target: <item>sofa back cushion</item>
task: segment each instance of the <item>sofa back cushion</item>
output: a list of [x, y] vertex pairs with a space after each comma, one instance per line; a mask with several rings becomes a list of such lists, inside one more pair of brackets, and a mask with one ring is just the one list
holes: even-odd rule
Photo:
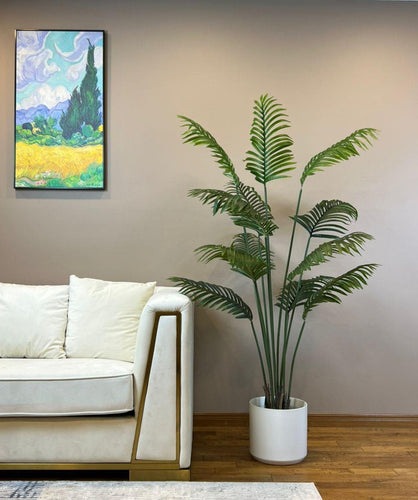
[[132, 362], [134, 358], [136, 339], [140, 316], [145, 305], [154, 292], [156, 282], [142, 283], [112, 282], [86, 278], [80, 278], [71, 274], [69, 288], [69, 299], [68, 322], [65, 346], [67, 357], [76, 357], [105, 358]]
[[0, 357], [53, 358], [65, 358], [64, 346], [65, 332], [67, 321], [68, 299], [68, 285], [57, 286], [53, 285], [24, 285], [0, 283]]

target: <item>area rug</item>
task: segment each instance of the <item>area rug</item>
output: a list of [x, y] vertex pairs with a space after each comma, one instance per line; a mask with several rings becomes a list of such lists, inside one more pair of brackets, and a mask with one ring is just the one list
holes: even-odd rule
[[322, 499], [313, 483], [296, 483], [248, 482], [244, 483], [208, 482], [125, 482], [103, 481], [5, 481], [0, 483], [0, 499], [11, 498], [30, 498], [46, 500], [87, 500], [117, 499], [130, 500], [254, 500], [260, 499], [267, 500], [316, 500]]

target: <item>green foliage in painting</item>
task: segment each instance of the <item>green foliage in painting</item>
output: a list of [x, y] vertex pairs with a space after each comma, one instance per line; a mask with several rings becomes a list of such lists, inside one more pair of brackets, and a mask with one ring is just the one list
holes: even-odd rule
[[[82, 133], [86, 137], [91, 137], [93, 131], [101, 125], [100, 102], [99, 98], [100, 94], [98, 87], [97, 70], [94, 65], [94, 52], [95, 46], [89, 42], [89, 47], [87, 56], [86, 73], [80, 85], [80, 90], [76, 87], [72, 93], [68, 110], [62, 114], [60, 121], [63, 137], [68, 140], [77, 132]], [[92, 128], [92, 132], [82, 130], [83, 124]]]
[[101, 123], [101, 117], [99, 112], [100, 108], [100, 102], [99, 100], [100, 92], [98, 88], [97, 70], [94, 65], [94, 51], [95, 47], [89, 41], [89, 45], [87, 57], [86, 73], [81, 83], [80, 90], [81, 100], [83, 108], [82, 117], [83, 120], [86, 125], [90, 125], [95, 131]]
[[94, 131], [92, 126], [90, 125], [83, 125], [82, 129], [82, 133], [84, 137], [88, 138], [92, 137]]
[[24, 142], [28, 144], [36, 144], [42, 146], [59, 146], [82, 147], [88, 145], [99, 145], [103, 144], [103, 133], [98, 130], [93, 131], [92, 127], [89, 125], [83, 125], [81, 133], [77, 132], [73, 134], [67, 139], [64, 138], [63, 133], [55, 128], [46, 127], [44, 133], [38, 131], [35, 126], [35, 133], [30, 130], [24, 129], [20, 125], [16, 125], [16, 142]]
[[59, 122], [62, 129], [62, 134], [65, 139], [70, 139], [73, 134], [77, 132], [81, 132], [81, 126], [83, 122], [82, 115], [82, 104], [81, 97], [80, 93], [76, 87], [73, 91], [71, 96], [70, 103], [69, 107], [65, 113], [63, 113]]

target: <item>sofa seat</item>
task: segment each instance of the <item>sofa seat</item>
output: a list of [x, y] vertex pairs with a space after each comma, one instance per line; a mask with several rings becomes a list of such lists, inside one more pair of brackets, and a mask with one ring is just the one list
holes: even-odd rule
[[14, 416], [31, 417], [117, 414], [129, 412], [134, 409], [133, 384], [133, 363], [118, 360], [86, 358], [43, 359], [8, 358], [0, 358], [0, 417], [10, 417]]

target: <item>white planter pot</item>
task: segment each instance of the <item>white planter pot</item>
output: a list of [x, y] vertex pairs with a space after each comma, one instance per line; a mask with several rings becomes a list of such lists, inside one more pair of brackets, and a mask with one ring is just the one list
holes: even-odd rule
[[257, 397], [250, 400], [249, 407], [250, 449], [251, 455], [257, 460], [268, 464], [287, 465], [294, 464], [302, 461], [307, 456], [307, 421], [308, 407], [306, 402], [300, 399], [294, 398], [290, 398], [290, 409], [270, 409], [264, 407], [264, 397]]

